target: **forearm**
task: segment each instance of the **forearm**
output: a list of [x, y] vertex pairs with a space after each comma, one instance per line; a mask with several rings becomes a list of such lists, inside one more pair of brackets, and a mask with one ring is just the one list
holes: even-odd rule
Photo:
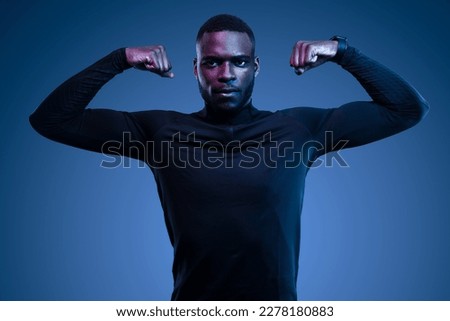
[[358, 50], [349, 46], [339, 63], [340, 65], [354, 76], [364, 88], [374, 102], [387, 108], [391, 111], [396, 113], [403, 119], [413, 124], [417, 122], [424, 117], [429, 108], [428, 104], [425, 100], [414, 88], [398, 75], [383, 65], [363, 54]]
[[62, 84], [47, 97], [30, 117], [30, 122], [34, 129], [45, 136], [51, 136], [56, 133], [63, 131], [68, 122], [75, 118], [80, 116], [89, 103], [101, 88], [105, 84], [115, 76], [130, 67], [127, 63], [125, 55], [125, 49], [118, 49], [98, 61], [69, 79]]

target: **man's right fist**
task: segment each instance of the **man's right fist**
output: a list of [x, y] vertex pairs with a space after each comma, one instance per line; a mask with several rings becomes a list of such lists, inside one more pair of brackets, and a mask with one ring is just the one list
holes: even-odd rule
[[154, 46], [134, 47], [126, 48], [126, 57], [128, 64], [138, 69], [143, 70], [147, 70], [151, 72], [155, 73], [163, 77], [173, 78], [174, 74], [170, 71], [172, 67], [168, 59], [164, 46], [160, 45]]

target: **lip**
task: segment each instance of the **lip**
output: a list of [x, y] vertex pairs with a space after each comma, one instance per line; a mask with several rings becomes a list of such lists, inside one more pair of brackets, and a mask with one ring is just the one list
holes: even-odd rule
[[236, 88], [230, 87], [232, 88], [226, 88], [214, 89], [213, 92], [217, 94], [230, 94], [235, 93], [240, 91]]
[[216, 93], [217, 96], [222, 97], [232, 97], [236, 95], [237, 93], [236, 91], [232, 91], [230, 92], [222, 92]]

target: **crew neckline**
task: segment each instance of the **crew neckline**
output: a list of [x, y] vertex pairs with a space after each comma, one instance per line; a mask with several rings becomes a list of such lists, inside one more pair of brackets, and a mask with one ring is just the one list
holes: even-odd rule
[[235, 110], [229, 111], [224, 111], [214, 110], [211, 106], [205, 105], [202, 110], [196, 113], [199, 117], [206, 121], [210, 123], [216, 124], [233, 125], [237, 125], [247, 123], [253, 120], [255, 115], [259, 111], [252, 104], [251, 100], [249, 103]]

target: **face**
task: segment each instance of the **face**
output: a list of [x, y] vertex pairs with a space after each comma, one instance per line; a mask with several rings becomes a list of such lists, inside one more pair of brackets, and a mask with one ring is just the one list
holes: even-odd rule
[[194, 73], [197, 78], [201, 95], [207, 105], [217, 110], [226, 111], [231, 111], [243, 106], [250, 102], [255, 78], [259, 70], [259, 62], [258, 58], [254, 56], [254, 50], [252, 42], [246, 33], [230, 31], [222, 31], [218, 32], [205, 33], [197, 43], [196, 47], [197, 57], [194, 61]]

